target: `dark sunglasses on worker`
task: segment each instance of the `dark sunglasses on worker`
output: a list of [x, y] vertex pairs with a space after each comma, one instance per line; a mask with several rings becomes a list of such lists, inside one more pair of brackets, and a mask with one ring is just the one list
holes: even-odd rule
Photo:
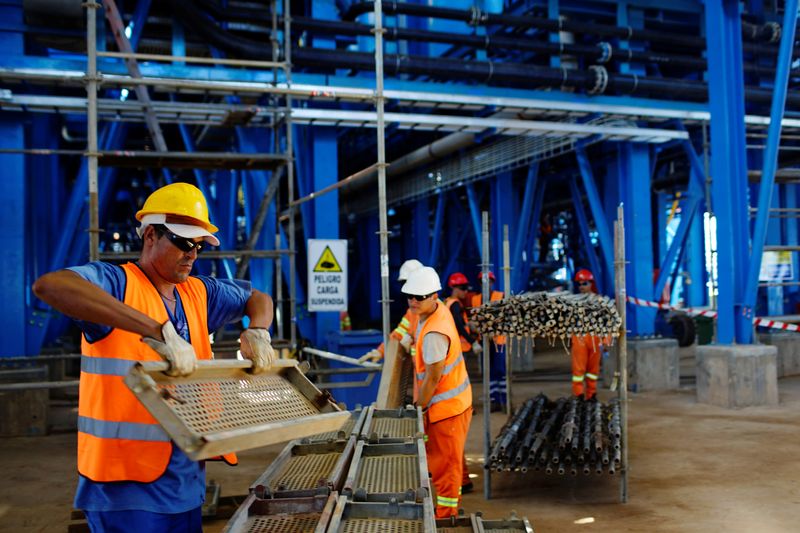
[[406, 300], [415, 300], [421, 302], [429, 298], [432, 295], [415, 295], [405, 294], [404, 292], [404, 296], [408, 299]]
[[198, 254], [202, 251], [205, 245], [204, 241], [196, 242], [192, 240], [175, 234], [162, 225], [155, 225], [154, 227], [159, 236], [166, 236], [170, 241], [174, 245], [180, 250], [185, 253], [189, 253], [193, 250], [196, 250]]
[[579, 286], [591, 286], [591, 282], [583, 281], [578, 283]]

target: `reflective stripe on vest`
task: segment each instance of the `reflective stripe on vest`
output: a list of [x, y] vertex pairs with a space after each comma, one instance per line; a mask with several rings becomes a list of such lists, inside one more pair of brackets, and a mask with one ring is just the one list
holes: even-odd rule
[[[92, 344], [83, 338], [79, 402], [78, 455], [78, 470], [85, 478], [98, 482], [132, 481], [148, 483], [158, 479], [166, 470], [172, 451], [172, 443], [158, 423], [124, 384], [123, 379], [132, 365], [140, 361], [161, 361], [162, 357], [140, 340], [140, 335], [116, 328], [106, 336]], [[189, 277], [186, 281], [177, 285], [177, 292], [186, 317], [190, 340], [198, 359], [210, 359], [212, 355], [207, 326], [207, 296], [205, 284], [199, 278]], [[161, 323], [169, 320], [167, 309], [157, 290], [139, 267], [131, 262], [122, 266], [126, 279], [124, 303]]]
[[[445, 366], [442, 375], [443, 377], [453, 371], [458, 364], [459, 363], [464, 360], [462, 353], [457, 360], [450, 364]], [[420, 373], [422, 374], [417, 374], [417, 379], [421, 381], [425, 378], [426, 372]]]
[[148, 424], [125, 422], [116, 422], [100, 420], [87, 417], [78, 416], [78, 430], [96, 437], [108, 439], [121, 439], [145, 441], [169, 442], [170, 438], [163, 429], [160, 424]]
[[116, 376], [126, 376], [137, 361], [131, 360], [110, 358], [94, 357], [89, 357], [85, 355], [81, 357], [81, 372], [103, 375]]
[[470, 386], [470, 382], [468, 376], [467, 376], [461, 384], [455, 388], [450, 390], [433, 396], [429, 403], [429, 407], [435, 404], [448, 399], [454, 398], [464, 391]]

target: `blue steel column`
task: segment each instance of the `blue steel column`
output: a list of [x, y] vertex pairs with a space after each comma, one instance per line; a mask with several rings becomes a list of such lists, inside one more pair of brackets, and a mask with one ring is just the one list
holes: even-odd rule
[[[784, 226], [785, 244], [789, 246], [797, 246], [800, 241], [798, 239], [798, 218], [787, 218], [783, 220]], [[788, 209], [796, 209], [798, 206], [798, 191], [800, 187], [794, 184], [784, 184], [785, 207]], [[786, 287], [787, 300], [790, 305], [788, 313], [794, 313], [794, 308], [793, 304], [797, 301], [797, 296], [799, 289], [797, 285]], [[793, 269], [793, 275], [792, 279], [796, 281], [800, 278], [800, 265], [798, 262], [798, 251], [791, 252]]]
[[752, 341], [752, 328], [748, 327], [754, 311], [758, 289], [758, 279], [766, 236], [777, 161], [781, 127], [786, 101], [787, 85], [796, 29], [798, 0], [787, 0], [785, 3], [781, 42], [779, 50], [767, 139], [763, 157], [764, 161], [758, 200], [758, 207], [752, 245], [752, 255], [748, 265], [744, 295], [744, 312], [738, 316], [737, 340], [744, 343]]
[[[529, 166], [524, 187], [524, 196], [522, 202], [520, 216], [516, 228], [512, 227], [512, 247], [511, 265], [512, 269], [511, 274], [512, 280], [511, 287], [513, 292], [519, 292], [524, 289], [523, 284], [521, 268], [523, 261], [522, 257], [525, 244], [532, 225], [538, 226], [538, 220], [532, 220], [531, 216], [533, 209], [533, 202], [537, 188], [539, 187], [538, 178], [539, 165], [537, 161]], [[526, 260], [531, 261], [532, 257], [527, 255]]]
[[[312, 190], [318, 190], [336, 183], [338, 178], [336, 169], [338, 168], [336, 130], [332, 128], [315, 127], [309, 128], [312, 141], [312, 151], [310, 164], [313, 168], [312, 172], [313, 180]], [[313, 204], [313, 223], [309, 238], [324, 239], [339, 239], [339, 210], [338, 205], [339, 197], [338, 190], [334, 190], [309, 203]], [[315, 318], [316, 343], [322, 343], [329, 331], [339, 330], [339, 318], [337, 312], [316, 312]], [[298, 151], [297, 158], [301, 157], [302, 153]]]
[[[613, 248], [613, 239], [605, 212], [600, 197], [590, 162], [584, 148], [579, 146], [575, 149], [579, 169], [586, 192], [589, 205], [596, 227], [603, 257], [603, 269], [606, 281], [611, 287], [612, 279], [614, 255]], [[649, 166], [644, 173], [648, 187], [648, 199], [649, 197]], [[623, 189], [619, 188], [619, 194], [621, 197]], [[612, 180], [606, 179], [607, 183]]]
[[504, 172], [497, 175], [491, 182], [491, 238], [490, 249], [493, 266], [492, 268], [497, 278], [494, 289], [499, 291], [503, 286], [503, 248], [504, 226], [508, 225], [510, 229], [516, 220], [517, 208], [512, 182], [511, 172]]
[[[749, 236], [744, 119], [744, 83], [742, 61], [741, 26], [738, 0], [709, 0], [705, 5], [709, 95], [711, 154], [710, 173], [712, 177], [713, 208], [717, 219], [718, 299], [717, 341], [721, 344], [730, 344], [735, 340], [750, 342], [750, 333], [742, 331], [743, 322], [736, 321], [737, 307], [741, 306], [747, 265]], [[748, 331], [753, 326], [745, 324]]]
[[[28, 314], [27, 301], [31, 280], [27, 279], [25, 270], [26, 260], [26, 202], [25, 171], [24, 156], [20, 154], [0, 154], [0, 164], [3, 170], [3, 207], [0, 211], [0, 227], [4, 228], [5, 235], [0, 241], [0, 272], [3, 272], [2, 297], [5, 318], [0, 322], [0, 333], [5, 341], [0, 344], [0, 357], [29, 355], [26, 345], [27, 335], [20, 334], [27, 331], [26, 318]], [[13, 115], [5, 115], [0, 120], [0, 149], [24, 149], [24, 131], [21, 122]], [[0, 43], [15, 48], [16, 37], [4, 32], [0, 32]], [[6, 14], [11, 9], [3, 8], [0, 13]], [[21, 35], [18, 44], [21, 51]]]
[[[632, 143], [620, 143], [617, 161], [614, 167], [618, 174], [618, 181], [625, 208], [626, 256], [628, 263], [626, 267], [627, 290], [630, 295], [645, 298], [652, 294], [653, 282], [653, 239], [651, 201], [650, 158], [648, 145]], [[629, 305], [628, 310], [628, 326], [634, 335], [642, 336], [653, 335], [654, 329], [655, 309]]]

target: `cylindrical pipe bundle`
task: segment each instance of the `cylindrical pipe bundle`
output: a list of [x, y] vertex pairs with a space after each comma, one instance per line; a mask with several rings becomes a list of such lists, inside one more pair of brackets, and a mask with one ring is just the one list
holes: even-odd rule
[[490, 462], [486, 467], [497, 472], [510, 471], [520, 471], [524, 473], [533, 468], [537, 470], [542, 469], [549, 474], [555, 473], [576, 475], [580, 472], [587, 475], [592, 472], [614, 474], [619, 468], [622, 453], [621, 446], [620, 407], [616, 399], [607, 404], [575, 397], [551, 401], [541, 394], [528, 400], [518, 409], [494, 441]]
[[591, 335], [601, 337], [617, 337], [619, 333], [620, 318], [612, 300], [604, 296], [589, 294], [569, 294], [537, 292], [514, 296], [499, 301], [491, 302], [471, 310], [471, 320], [475, 323], [478, 333], [489, 335], [507, 335], [513, 337], [540, 337], [566, 340], [574, 336]]

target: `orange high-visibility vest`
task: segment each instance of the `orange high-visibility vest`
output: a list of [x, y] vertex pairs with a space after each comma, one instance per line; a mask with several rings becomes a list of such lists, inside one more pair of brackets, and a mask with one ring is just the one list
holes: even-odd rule
[[[472, 346], [463, 336], [459, 335], [461, 347], [462, 352], [467, 352], [471, 350]], [[445, 304], [449, 310], [450, 309], [452, 315], [452, 306], [455, 302], [459, 302], [459, 299], [451, 296], [445, 300]], [[470, 331], [466, 325], [468, 321], [466, 310], [462, 303], [461, 312], [463, 321], [465, 325], [466, 330]]]
[[427, 407], [429, 423], [433, 423], [462, 413], [472, 406], [472, 393], [469, 379], [460, 346], [458, 333], [449, 310], [442, 302], [438, 302], [437, 308], [427, 319], [422, 326], [419, 336], [416, 340], [416, 356], [415, 360], [416, 390], [420, 389], [426, 373], [423, 350], [423, 338], [429, 332], [436, 332], [446, 335], [450, 342], [442, 376]]
[[[105, 337], [92, 343], [82, 338], [78, 432], [78, 471], [90, 480], [100, 482], [123, 481], [153, 482], [166, 471], [172, 449], [171, 439], [122, 381], [134, 363], [141, 361], [162, 361], [161, 356], [140, 340], [140, 335], [115, 328]], [[207, 295], [205, 285], [197, 278], [189, 277], [186, 282], [177, 286], [188, 324], [191, 342], [198, 359], [212, 359], [212, 354], [207, 325]], [[156, 289], [140, 268], [131, 262], [122, 266], [127, 278], [124, 303], [163, 323], [169, 319], [163, 302]], [[235, 461], [234, 456], [226, 459]]]
[[[482, 293], [477, 293], [472, 295], [472, 307], [480, 307], [482, 304]], [[500, 291], [491, 291], [490, 297], [490, 301], [501, 301], [504, 297], [504, 293]], [[506, 337], [503, 335], [497, 335], [493, 337], [493, 342], [497, 345], [504, 345], [506, 342]]]

